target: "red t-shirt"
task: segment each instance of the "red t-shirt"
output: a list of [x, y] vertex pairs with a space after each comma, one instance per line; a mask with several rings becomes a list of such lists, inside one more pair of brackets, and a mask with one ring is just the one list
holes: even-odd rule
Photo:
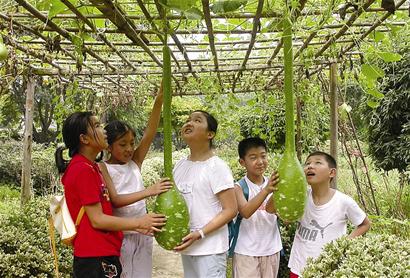
[[[72, 159], [65, 172], [62, 178], [68, 208], [74, 223], [82, 206], [101, 203], [103, 214], [112, 215], [112, 206], [108, 197], [108, 192], [101, 175], [97, 164], [92, 162], [82, 155], [76, 154]], [[119, 256], [123, 237], [122, 232], [106, 231], [93, 228], [86, 213], [85, 212], [77, 228], [77, 234], [73, 242], [74, 252], [74, 256], [79, 257]]]

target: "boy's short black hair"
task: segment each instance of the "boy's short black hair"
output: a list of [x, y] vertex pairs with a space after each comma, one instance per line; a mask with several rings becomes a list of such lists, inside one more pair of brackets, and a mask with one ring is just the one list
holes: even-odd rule
[[240, 158], [243, 159], [244, 159], [245, 156], [249, 149], [253, 148], [262, 147], [267, 151], [267, 147], [265, 141], [262, 139], [258, 137], [252, 137], [244, 139], [238, 143], [238, 153]]
[[306, 159], [306, 160], [311, 157], [314, 156], [320, 156], [324, 157], [326, 161], [330, 167], [330, 168], [334, 168], [337, 169], [337, 163], [333, 156], [325, 152], [320, 151], [316, 151], [311, 153], [310, 153]]

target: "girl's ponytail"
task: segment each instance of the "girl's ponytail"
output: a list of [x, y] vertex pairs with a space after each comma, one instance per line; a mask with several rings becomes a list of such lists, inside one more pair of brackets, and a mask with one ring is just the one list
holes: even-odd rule
[[64, 173], [69, 163], [69, 161], [64, 159], [63, 156], [63, 151], [67, 148], [63, 146], [58, 146], [55, 152], [55, 161], [59, 174]]

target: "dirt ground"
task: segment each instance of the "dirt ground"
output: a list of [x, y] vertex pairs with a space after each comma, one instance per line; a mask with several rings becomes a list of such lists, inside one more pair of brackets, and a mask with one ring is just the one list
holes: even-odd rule
[[181, 259], [179, 254], [175, 252], [168, 251], [160, 247], [154, 239], [153, 250], [153, 272], [152, 278], [179, 278], [183, 277], [183, 271]]

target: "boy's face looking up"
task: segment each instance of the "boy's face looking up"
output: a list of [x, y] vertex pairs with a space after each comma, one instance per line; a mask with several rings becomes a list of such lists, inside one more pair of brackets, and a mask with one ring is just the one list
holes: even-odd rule
[[325, 157], [321, 155], [315, 155], [308, 157], [304, 165], [304, 172], [307, 178], [307, 182], [311, 185], [330, 184], [330, 182], [336, 175], [336, 168], [331, 168]]
[[242, 166], [246, 168], [247, 174], [249, 176], [262, 176], [266, 170], [268, 165], [266, 149], [264, 147], [260, 146], [258, 147], [253, 147], [248, 150], [245, 155], [243, 159], [242, 157], [239, 161]]

